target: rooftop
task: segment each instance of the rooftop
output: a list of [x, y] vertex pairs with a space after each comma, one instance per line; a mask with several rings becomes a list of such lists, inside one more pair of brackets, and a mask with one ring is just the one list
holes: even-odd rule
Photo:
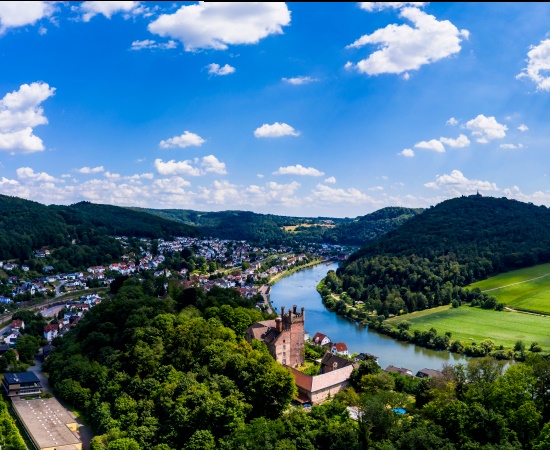
[[8, 384], [31, 383], [40, 383], [40, 381], [34, 372], [21, 372], [19, 373], [5, 373], [4, 376], [5, 379]]
[[69, 428], [67, 424], [74, 424], [76, 427], [76, 421], [60, 403], [54, 398], [47, 399], [21, 400], [13, 402], [13, 406], [17, 414], [30, 434], [38, 448], [50, 448], [80, 444], [81, 442], [73, 433]]

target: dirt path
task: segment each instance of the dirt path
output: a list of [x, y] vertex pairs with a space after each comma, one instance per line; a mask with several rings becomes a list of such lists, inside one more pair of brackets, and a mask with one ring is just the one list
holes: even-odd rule
[[502, 286], [481, 291], [482, 292], [488, 292], [504, 288], [520, 284], [543, 278], [550, 275], [550, 273], [548, 273], [541, 276], [526, 280], [514, 283], [508, 285]]

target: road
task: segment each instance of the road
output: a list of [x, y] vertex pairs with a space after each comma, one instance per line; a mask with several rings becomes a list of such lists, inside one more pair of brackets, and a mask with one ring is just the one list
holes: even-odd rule
[[269, 298], [270, 286], [268, 285], [262, 285], [258, 291], [262, 296], [264, 300], [264, 304], [267, 308], [267, 312], [271, 314], [273, 311]]

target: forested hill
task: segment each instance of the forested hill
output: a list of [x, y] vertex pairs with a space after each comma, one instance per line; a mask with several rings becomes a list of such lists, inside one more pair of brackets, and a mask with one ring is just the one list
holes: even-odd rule
[[255, 242], [312, 242], [351, 245], [364, 245], [377, 239], [384, 234], [400, 226], [407, 220], [423, 211], [422, 209], [415, 209], [396, 207], [388, 207], [364, 216], [360, 216], [355, 219], [345, 218], [332, 218], [322, 217], [310, 218], [261, 214], [244, 211], [203, 212], [188, 210], [165, 210], [145, 209], [144, 211], [187, 224], [199, 227], [205, 235], [228, 239], [242, 239]]
[[447, 200], [429, 209], [352, 255], [336, 274], [330, 273], [326, 280], [326, 286], [336, 292], [344, 290], [355, 300], [362, 300], [373, 310], [395, 313], [405, 310], [409, 312], [465, 299], [465, 293], [459, 288], [472, 282], [500, 272], [550, 261], [550, 210], [543, 206], [537, 206], [508, 199], [472, 196]]
[[86, 225], [104, 230], [107, 234], [120, 236], [122, 235], [138, 237], [159, 238], [167, 238], [178, 236], [198, 237], [202, 233], [195, 227], [163, 218], [146, 212], [123, 207], [85, 202], [81, 202], [68, 206], [50, 206], [61, 214], [68, 223], [78, 225]]
[[[102, 261], [102, 256], [109, 255], [115, 258], [119, 256], [118, 244], [111, 236], [120, 235], [157, 238], [175, 236], [196, 236], [201, 234], [196, 228], [164, 219], [147, 213], [134, 211], [124, 208], [106, 205], [97, 205], [85, 202], [69, 206], [43, 205], [39, 203], [15, 197], [0, 195], [0, 259], [17, 259], [23, 261], [29, 258], [39, 249], [45, 246], [56, 248], [65, 248], [71, 250], [58, 253], [59, 258], [62, 254], [74, 268], [79, 266], [87, 261], [98, 264]], [[80, 246], [72, 246], [73, 239]], [[76, 254], [85, 253], [86, 257]]]
[[369, 255], [414, 255], [430, 259], [445, 256], [450, 260], [456, 260], [462, 264], [469, 262], [487, 265], [486, 259], [491, 263], [487, 273], [500, 272], [531, 265], [550, 260], [550, 209], [504, 198], [482, 197], [473, 196], [457, 198], [445, 201], [427, 210], [394, 231], [387, 234], [376, 242], [355, 253], [347, 264]]

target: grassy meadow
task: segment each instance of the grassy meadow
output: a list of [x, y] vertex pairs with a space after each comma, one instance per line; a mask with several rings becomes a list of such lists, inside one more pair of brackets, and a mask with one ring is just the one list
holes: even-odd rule
[[517, 270], [509, 272], [472, 284], [471, 288], [478, 288], [497, 298], [499, 302], [503, 303], [515, 309], [525, 310], [550, 314], [550, 265], [549, 263]]
[[452, 333], [452, 339], [457, 339], [465, 343], [474, 341], [478, 343], [486, 339], [490, 339], [497, 345], [503, 345], [507, 347], [513, 347], [517, 340], [523, 340], [528, 346], [533, 342], [538, 342], [546, 351], [550, 350], [550, 317], [522, 313], [518, 312], [486, 310], [476, 307], [462, 306], [458, 308], [453, 308], [449, 306], [440, 307], [392, 318], [386, 321], [395, 324], [404, 320], [411, 322], [411, 330], [428, 331], [433, 326], [441, 335], [448, 331]]

